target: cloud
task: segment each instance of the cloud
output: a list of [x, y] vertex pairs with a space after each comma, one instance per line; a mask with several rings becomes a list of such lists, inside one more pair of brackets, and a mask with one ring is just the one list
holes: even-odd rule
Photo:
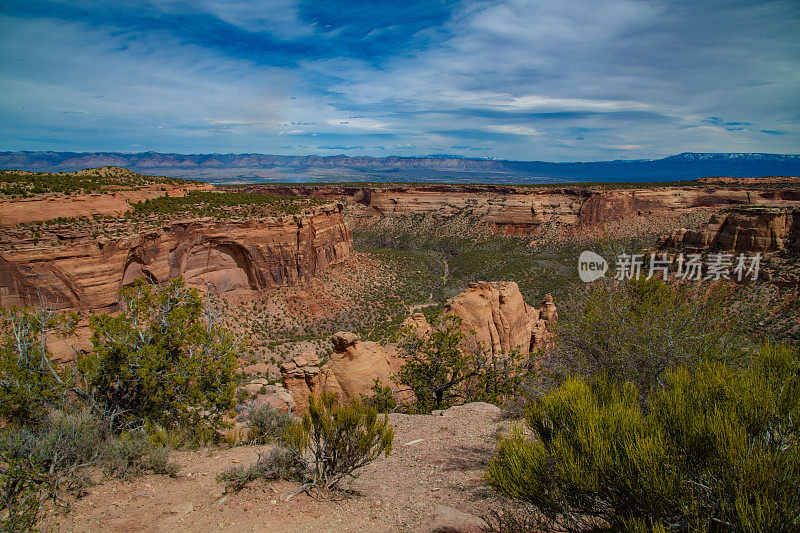
[[364, 149], [364, 146], [360, 145], [356, 146], [348, 146], [334, 145], [332, 146], [317, 146], [316, 148], [320, 150], [342, 150], [347, 151]]
[[520, 125], [490, 125], [486, 127], [491, 131], [494, 131], [516, 135], [528, 136], [541, 135], [541, 131], [531, 127]]
[[586, 1], [472, 0], [411, 0], [401, 3], [373, 3], [368, 10], [359, 1], [281, 0], [144, 0], [120, 4], [89, 0], [8, 0], [0, 14], [0, 143], [7, 149], [123, 150], [134, 145], [162, 151], [293, 152], [339, 149], [375, 154], [393, 152], [418, 155], [455, 150], [515, 159], [576, 160], [653, 157], [686, 151], [738, 151], [797, 152], [800, 145], [800, 4], [793, 0], [711, 0], [699, 3], [682, 0], [595, 0], [588, 9]]

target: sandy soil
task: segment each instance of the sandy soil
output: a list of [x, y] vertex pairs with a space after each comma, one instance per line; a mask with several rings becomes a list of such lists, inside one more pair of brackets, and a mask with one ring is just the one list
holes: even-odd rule
[[252, 463], [266, 447], [254, 447], [172, 452], [172, 459], [183, 466], [177, 478], [152, 475], [128, 481], [110, 480], [91, 488], [88, 495], [74, 502], [70, 514], [47, 516], [43, 524], [45, 530], [70, 531], [274, 531], [309, 532], [332, 531], [431, 531], [442, 524], [442, 509], [470, 513], [472, 520], [499, 506], [500, 501], [483, 480], [484, 471], [495, 449], [496, 434], [510, 424], [498, 420], [498, 408], [478, 403], [452, 408], [437, 415], [390, 415], [390, 422], [395, 428], [394, 450], [388, 458], [382, 457], [363, 469], [359, 478], [350, 483], [352, 494], [338, 496], [338, 501], [300, 494], [285, 502], [284, 495], [298, 488], [298, 484], [285, 482], [267, 483], [258, 482], [236, 494], [224, 495], [222, 485], [214, 480], [216, 475], [235, 465]]

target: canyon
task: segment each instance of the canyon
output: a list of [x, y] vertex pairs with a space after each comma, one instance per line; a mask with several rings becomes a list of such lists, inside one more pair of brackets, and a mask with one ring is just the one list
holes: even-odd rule
[[555, 223], [572, 230], [596, 227], [606, 223], [627, 220], [634, 222], [668, 218], [699, 212], [711, 213], [730, 206], [792, 208], [800, 206], [800, 178], [782, 179], [763, 178], [731, 183], [700, 180], [687, 185], [640, 186], [625, 184], [602, 186], [535, 186], [438, 184], [350, 185], [320, 184], [310, 185], [288, 184], [260, 184], [238, 186], [237, 190], [253, 193], [309, 196], [344, 202], [348, 207], [348, 215], [355, 226], [368, 224], [383, 217], [428, 213], [443, 217], [463, 214], [502, 233], [523, 233], [532, 231], [547, 223]]

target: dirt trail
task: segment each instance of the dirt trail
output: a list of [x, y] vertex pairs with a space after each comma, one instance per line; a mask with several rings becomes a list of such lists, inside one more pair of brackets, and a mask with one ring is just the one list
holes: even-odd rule
[[432, 531], [433, 524], [430, 517], [445, 506], [478, 516], [484, 515], [500, 502], [483, 480], [484, 471], [494, 451], [497, 432], [509, 424], [498, 420], [498, 408], [485, 404], [469, 404], [444, 411], [441, 415], [390, 415], [390, 422], [395, 428], [394, 450], [388, 458], [382, 457], [363, 469], [359, 478], [349, 485], [356, 494], [338, 501], [320, 500], [301, 494], [286, 502], [280, 497], [298, 487], [292, 483], [257, 483], [239, 493], [224, 496], [215, 475], [235, 465], [253, 463], [264, 447], [237, 447], [232, 449], [173, 452], [172, 459], [183, 465], [179, 477], [147, 476], [128, 482], [112, 480], [91, 488], [88, 495], [74, 503], [72, 510], [67, 516], [48, 516], [43, 525], [45, 530], [53, 528], [59, 531], [229, 531], [304, 532], [343, 531]]

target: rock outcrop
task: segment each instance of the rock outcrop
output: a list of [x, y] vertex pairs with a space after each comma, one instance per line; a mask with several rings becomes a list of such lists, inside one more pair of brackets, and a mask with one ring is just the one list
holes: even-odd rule
[[32, 240], [15, 241], [10, 231], [4, 232], [0, 240], [0, 306], [29, 305], [38, 301], [39, 293], [62, 308], [103, 309], [115, 306], [117, 290], [143, 276], [158, 283], [181, 275], [190, 286], [210, 287], [218, 294], [252, 290], [256, 291], [276, 286], [302, 284], [321, 270], [350, 256], [353, 252], [352, 235], [341, 214], [342, 204], [333, 204], [295, 215], [245, 221], [226, 222], [202, 219], [171, 222], [157, 230], [114, 238], [88, 235], [78, 229], [56, 228], [59, 246], [45, 246]]
[[429, 334], [432, 329], [424, 314], [419, 312], [413, 313], [401, 323], [401, 329], [410, 328], [412, 332], [419, 337], [423, 337]]
[[350, 207], [349, 214], [358, 224], [384, 217], [409, 214], [430, 213], [439, 216], [466, 215], [501, 232], [516, 233], [531, 231], [546, 223], [555, 222], [574, 228], [590, 228], [612, 222], [630, 219], [670, 218], [699, 209], [714, 210], [737, 205], [780, 207], [800, 206], [800, 187], [797, 180], [772, 183], [752, 179], [745, 182], [719, 183], [698, 181], [696, 185], [678, 186], [656, 185], [634, 188], [621, 188], [588, 186], [528, 187], [505, 185], [414, 184], [353, 187], [333, 185], [254, 185], [241, 187], [248, 192], [310, 196], [347, 202]]
[[318, 395], [324, 392], [333, 392], [341, 403], [369, 394], [376, 378], [384, 384], [396, 389], [393, 378], [394, 372], [390, 363], [390, 356], [379, 343], [368, 341], [361, 341], [355, 333], [340, 332], [333, 335], [332, 339], [334, 350], [330, 359], [324, 366], [319, 366], [319, 360], [315, 354], [307, 354], [295, 357], [292, 361], [281, 364], [282, 379], [285, 387], [292, 395], [297, 412], [305, 412], [308, 407], [308, 398], [312, 395]]
[[[539, 310], [525, 304], [516, 282], [480, 282], [471, 284], [467, 290], [447, 302], [444, 313], [461, 317], [461, 326], [473, 346], [481, 343], [495, 354], [508, 353], [515, 348], [524, 354], [543, 347], [550, 337], [551, 326], [558, 318], [553, 299], [548, 293], [545, 297]], [[384, 347], [375, 342], [361, 341], [355, 333], [338, 332], [332, 336], [334, 351], [329, 361], [320, 367], [316, 354], [304, 354], [282, 364], [281, 372], [284, 385], [293, 397], [295, 407], [300, 413], [307, 410], [309, 396], [332, 391], [342, 403], [369, 394], [376, 379], [394, 389], [397, 400], [402, 403], [412, 398], [409, 392], [399, 391], [394, 379], [398, 366], [398, 357], [392, 346]], [[414, 313], [403, 323], [420, 335], [427, 335], [432, 329], [422, 313]]]
[[763, 252], [781, 250], [800, 252], [800, 211], [795, 209], [748, 209], [742, 208], [714, 214], [706, 227], [699, 230], [688, 230], [684, 228], [673, 231], [671, 235], [664, 238], [664, 244], [671, 246], [686, 246], [698, 249], [715, 249], [742, 252]]
[[543, 347], [549, 337], [551, 327], [557, 320], [557, 312], [551, 295], [546, 295], [539, 310], [526, 305], [516, 282], [472, 282], [467, 289], [447, 302], [444, 311], [445, 315], [452, 315], [461, 318], [461, 328], [475, 346], [480, 345], [496, 354], [507, 354], [516, 348], [524, 355]]

